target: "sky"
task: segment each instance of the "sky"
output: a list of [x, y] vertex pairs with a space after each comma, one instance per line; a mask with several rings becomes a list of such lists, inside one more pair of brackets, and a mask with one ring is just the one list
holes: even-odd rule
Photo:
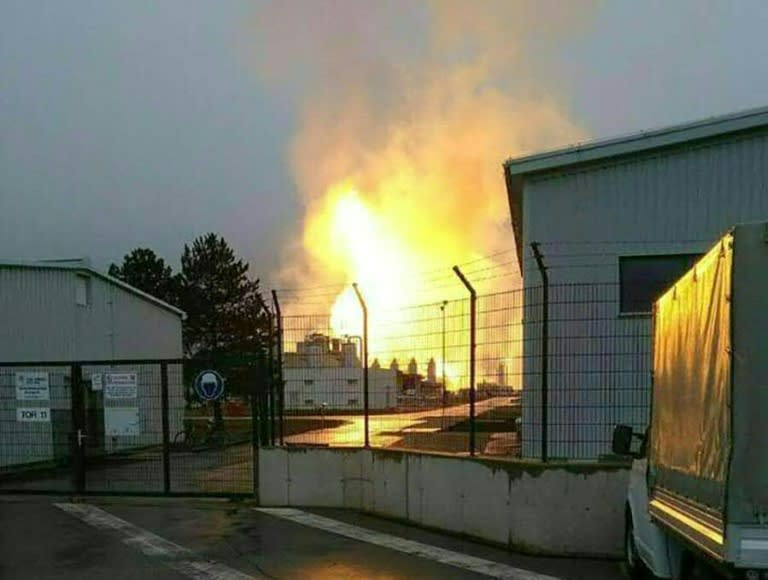
[[[574, 134], [579, 140], [606, 137], [768, 104], [768, 4], [762, 0], [719, 2], [704, 0], [649, 1], [549, 2], [547, 10], [532, 9], [533, 2], [506, 2], [515, 10], [500, 13], [493, 30], [479, 25], [472, 8], [485, 2], [438, 2], [439, 22], [426, 2], [393, 2], [381, 10], [373, 0], [361, 0], [352, 7], [342, 1], [304, 0], [281, 13], [282, 3], [232, 0], [30, 1], [0, 0], [0, 259], [87, 257], [103, 268], [137, 246], [150, 247], [176, 266], [183, 244], [211, 230], [224, 236], [268, 287], [292, 258], [288, 249], [302, 236], [315, 149], [329, 128], [319, 125], [307, 146], [306, 111], [317, 100], [332, 100], [345, 91], [345, 82], [369, 82], [379, 108], [364, 108], [362, 115], [388, 107], [408, 87], [401, 70], [417, 68], [436, 37], [447, 52], [473, 50], [461, 44], [495, 34], [493, 58], [515, 60], [516, 67], [497, 67], [489, 80], [516, 97], [551, 98], [574, 131], [550, 132], [547, 146], [567, 145]], [[512, 152], [498, 150], [498, 194], [503, 206], [505, 195], [500, 163]], [[538, 147], [538, 140], [521, 135], [520, 141]], [[328, 25], [327, 34], [315, 34], [315, 27]]]

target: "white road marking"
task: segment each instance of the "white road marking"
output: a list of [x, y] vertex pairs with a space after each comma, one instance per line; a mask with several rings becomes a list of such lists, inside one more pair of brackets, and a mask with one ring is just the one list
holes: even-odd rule
[[56, 507], [76, 517], [97, 529], [115, 532], [122, 537], [123, 543], [137, 549], [147, 556], [161, 558], [164, 564], [194, 580], [254, 580], [256, 577], [245, 574], [216, 561], [203, 559], [190, 550], [182, 546], [132, 524], [93, 505], [69, 503], [55, 503]]
[[510, 580], [561, 580], [554, 577], [541, 574], [476, 557], [383, 533], [374, 531], [296, 509], [288, 508], [255, 508], [257, 511], [307, 526], [319, 529], [360, 541], [369, 543], [463, 569], [494, 578]]

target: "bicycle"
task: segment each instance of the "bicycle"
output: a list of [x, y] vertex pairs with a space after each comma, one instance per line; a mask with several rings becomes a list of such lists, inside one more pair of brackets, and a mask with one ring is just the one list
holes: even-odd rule
[[185, 420], [185, 426], [184, 430], [177, 432], [173, 439], [173, 443], [174, 447], [192, 450], [194, 449], [216, 447], [225, 447], [235, 442], [234, 438], [232, 434], [228, 432], [224, 426], [223, 422], [217, 423], [212, 419], [208, 418], [205, 422], [205, 426], [202, 430], [194, 428], [193, 421]]

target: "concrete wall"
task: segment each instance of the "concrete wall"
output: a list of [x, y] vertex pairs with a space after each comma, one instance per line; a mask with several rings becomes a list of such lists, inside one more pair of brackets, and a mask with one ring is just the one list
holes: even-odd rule
[[546, 466], [535, 464], [398, 452], [356, 449], [275, 448], [260, 450], [259, 481], [260, 501], [263, 506], [303, 506], [352, 508], [458, 534], [462, 534], [531, 553], [567, 555], [621, 556], [623, 543], [624, 507], [629, 471], [624, 467], [593, 464]]

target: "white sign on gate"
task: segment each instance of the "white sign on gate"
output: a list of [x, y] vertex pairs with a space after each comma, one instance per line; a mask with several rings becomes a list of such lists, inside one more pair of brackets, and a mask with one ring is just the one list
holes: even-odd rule
[[16, 410], [17, 422], [50, 422], [50, 409], [48, 408], [34, 407], [36, 408], [17, 408]]
[[50, 400], [49, 374], [47, 372], [15, 372], [16, 400]]
[[105, 399], [137, 399], [137, 372], [122, 372], [120, 373], [105, 373], [102, 380], [103, 384], [104, 394]]
[[140, 433], [140, 428], [139, 411], [138, 407], [104, 407], [104, 416], [105, 434], [110, 437], [127, 436], [138, 436]]

